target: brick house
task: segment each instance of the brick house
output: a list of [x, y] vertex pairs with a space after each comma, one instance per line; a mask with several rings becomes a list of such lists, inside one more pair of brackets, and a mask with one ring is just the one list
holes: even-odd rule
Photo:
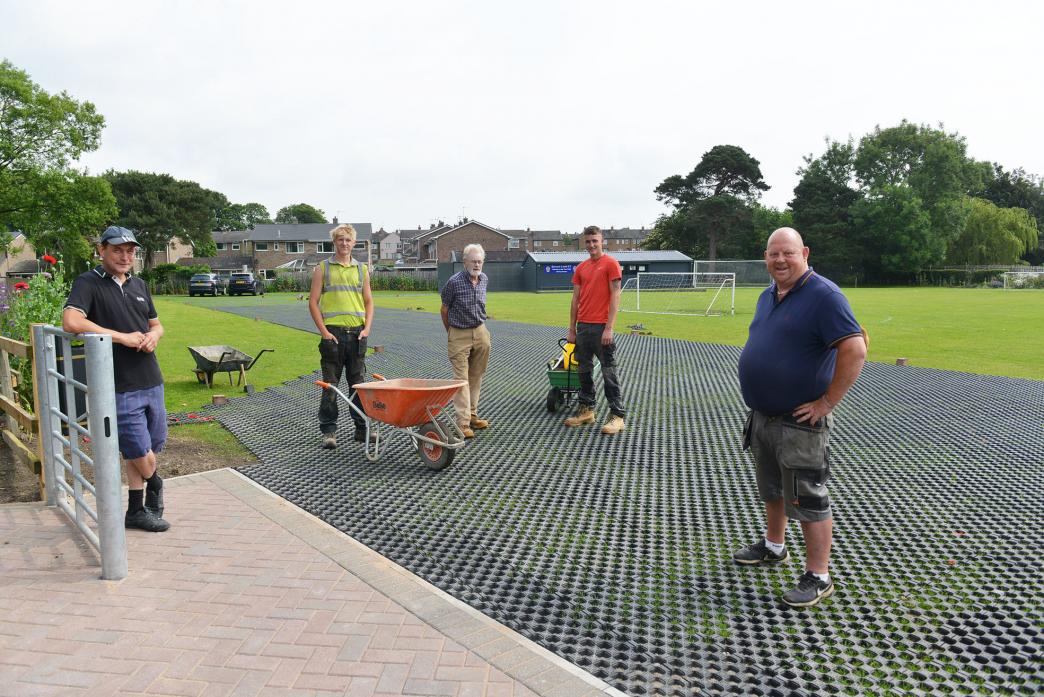
[[517, 244], [517, 239], [497, 229], [475, 220], [469, 220], [443, 230], [436, 230], [417, 238], [419, 262], [452, 262], [454, 251], [461, 252], [466, 245], [474, 243], [481, 244], [484, 250], [505, 250], [510, 248], [513, 241]]
[[642, 249], [642, 244], [651, 230], [647, 229], [644, 226], [639, 229], [627, 228], [616, 229], [611, 227], [607, 230], [603, 228], [604, 250], [608, 252], [617, 251], [637, 251]]
[[404, 229], [395, 231], [401, 236], [403, 258], [409, 263], [422, 263], [431, 259], [423, 253], [426, 243], [434, 236], [453, 228], [440, 220], [436, 223], [431, 224], [427, 230], [418, 226], [417, 230]]
[[[336, 217], [332, 223], [304, 224], [261, 224], [250, 230], [213, 233], [218, 256], [246, 256], [252, 259], [251, 270], [264, 278], [274, 278], [276, 268], [299, 270], [307, 270], [333, 255], [334, 249], [328, 233], [338, 224]], [[368, 223], [351, 223], [357, 234], [353, 257], [363, 263], [372, 264], [375, 258], [372, 252], [372, 225]]]
[[510, 247], [513, 249], [517, 248], [523, 251], [560, 251], [564, 248], [562, 231], [556, 230], [532, 230], [528, 228], [524, 230], [516, 230], [504, 229], [503, 232], [518, 240], [517, 246]]

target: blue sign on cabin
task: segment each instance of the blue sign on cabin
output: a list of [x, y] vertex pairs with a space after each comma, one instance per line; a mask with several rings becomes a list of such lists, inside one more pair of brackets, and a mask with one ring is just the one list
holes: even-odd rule
[[544, 266], [544, 272], [547, 273], [560, 274], [573, 273], [574, 269], [574, 265], [568, 264], [549, 264]]

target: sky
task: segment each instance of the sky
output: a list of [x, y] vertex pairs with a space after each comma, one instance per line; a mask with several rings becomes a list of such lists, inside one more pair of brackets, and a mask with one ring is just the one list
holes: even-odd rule
[[0, 53], [44, 89], [92, 102], [106, 119], [100, 148], [79, 161], [90, 172], [136, 170], [167, 173], [223, 193], [234, 203], [262, 202], [273, 216], [282, 206], [305, 201], [344, 221], [373, 223], [374, 229], [412, 228], [467, 217], [500, 228], [578, 231], [590, 223], [616, 228], [650, 226], [667, 209], [652, 192], [666, 176], [689, 173], [707, 150], [722, 143], [740, 146], [759, 161], [768, 190], [761, 202], [782, 209], [792, 198], [803, 156], [822, 153], [826, 137], [841, 141], [907, 120], [943, 127], [966, 138], [970, 156], [1044, 175], [1044, 105], [1039, 50], [1044, 4], [1025, 2], [670, 2], [468, 1], [424, 2], [155, 0], [71, 2], [0, 0]]

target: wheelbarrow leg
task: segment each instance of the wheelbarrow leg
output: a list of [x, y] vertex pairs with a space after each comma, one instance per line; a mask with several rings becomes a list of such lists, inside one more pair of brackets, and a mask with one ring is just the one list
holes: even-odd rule
[[[245, 381], [245, 371], [242, 363], [239, 367], [239, 376], [236, 385], [238, 386], [242, 385]], [[230, 385], [231, 383], [231, 374], [230, 377]]]

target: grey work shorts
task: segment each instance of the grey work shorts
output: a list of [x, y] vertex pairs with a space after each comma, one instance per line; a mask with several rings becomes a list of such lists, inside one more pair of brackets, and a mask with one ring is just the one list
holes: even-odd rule
[[829, 458], [829, 435], [833, 417], [829, 414], [815, 425], [797, 422], [789, 414], [772, 417], [753, 411], [749, 414], [744, 434], [744, 445], [748, 444], [756, 465], [757, 483], [761, 499], [766, 502], [784, 500], [788, 517], [801, 521], [811, 522], [831, 519], [831, 512], [827, 483], [830, 477]]

